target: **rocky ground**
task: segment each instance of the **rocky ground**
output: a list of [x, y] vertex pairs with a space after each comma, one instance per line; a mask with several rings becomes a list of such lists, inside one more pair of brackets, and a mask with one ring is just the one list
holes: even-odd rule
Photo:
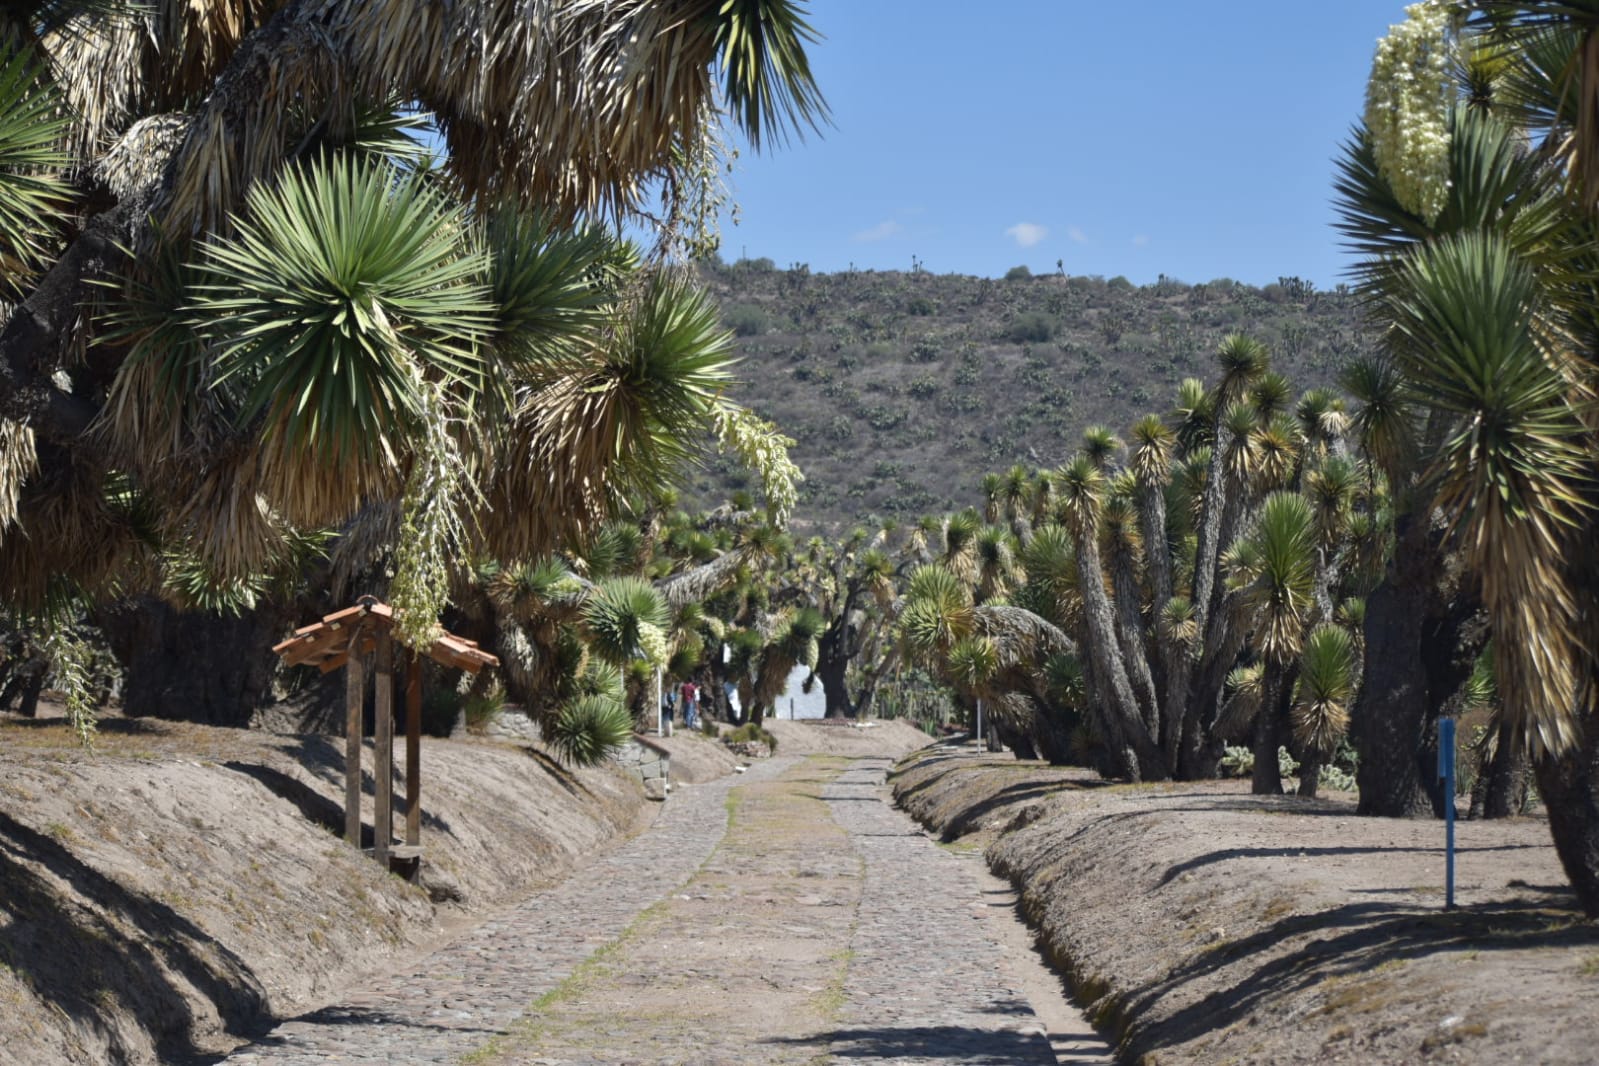
[[892, 779], [899, 802], [946, 840], [984, 847], [991, 866], [1017, 883], [1027, 913], [1090, 1013], [1119, 1044], [1123, 1060], [1142, 1064], [1425, 1063], [1594, 1063], [1599, 1023], [1590, 1006], [1599, 985], [1599, 930], [1576, 911], [1541, 818], [1459, 823], [1458, 908], [1444, 910], [1443, 826], [1436, 822], [1356, 818], [1351, 795], [1315, 801], [1251, 797], [1246, 782], [1111, 787], [1086, 773], [942, 747], [912, 756]]

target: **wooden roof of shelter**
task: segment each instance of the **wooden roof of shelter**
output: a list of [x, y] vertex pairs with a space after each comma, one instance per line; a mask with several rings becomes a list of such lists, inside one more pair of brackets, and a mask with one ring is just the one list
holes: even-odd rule
[[[326, 615], [319, 621], [297, 629], [293, 635], [273, 648], [286, 665], [315, 665], [324, 673], [332, 672], [348, 663], [352, 637], [359, 632], [363, 637], [358, 652], [363, 653], [374, 650], [379, 630], [385, 633], [393, 626], [393, 609], [371, 596], [362, 596], [354, 606]], [[481, 650], [475, 642], [446, 632], [440, 635], [427, 650], [427, 655], [442, 665], [475, 673], [485, 666], [499, 666], [498, 658]]]

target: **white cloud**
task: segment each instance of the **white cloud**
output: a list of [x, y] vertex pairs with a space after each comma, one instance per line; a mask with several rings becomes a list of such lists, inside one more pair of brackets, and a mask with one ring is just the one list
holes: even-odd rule
[[1131, 244], [1135, 247], [1141, 248], [1146, 247], [1150, 242], [1150, 238], [1146, 235], [1141, 234], [1133, 236]]
[[857, 242], [872, 242], [884, 240], [902, 232], [903, 228], [897, 221], [887, 220], [865, 230], [855, 233], [851, 239]]
[[1005, 232], [1014, 239], [1020, 247], [1031, 247], [1041, 242], [1047, 236], [1048, 230], [1044, 227], [1030, 222], [1023, 222], [1009, 228]]
[[1089, 239], [1082, 229], [1076, 226], [1071, 226], [1068, 231], [1068, 236], [1073, 242], [1081, 244], [1087, 244]]

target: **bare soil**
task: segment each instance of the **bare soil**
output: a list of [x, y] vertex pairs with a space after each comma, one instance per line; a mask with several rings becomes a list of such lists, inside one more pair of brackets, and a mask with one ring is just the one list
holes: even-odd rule
[[1599, 1021], [1590, 1008], [1599, 984], [1599, 927], [1584, 921], [1567, 889], [1542, 818], [1458, 823], [1457, 908], [1445, 910], [1442, 823], [1355, 818], [1352, 795], [1315, 800], [1250, 796], [1247, 782], [1110, 787], [1090, 774], [941, 746], [906, 759], [893, 781], [900, 804], [946, 839], [985, 845], [989, 865], [1018, 886], [1026, 913], [1074, 991], [1127, 1061], [1142, 1063], [1594, 1063]]
[[342, 842], [343, 741], [317, 736], [286, 736], [141, 719], [107, 718], [93, 752], [84, 752], [59, 720], [29, 720], [0, 715], [0, 1064], [183, 1062], [229, 1048], [277, 1019], [320, 1006], [375, 970], [567, 874], [580, 859], [625, 837], [652, 811], [636, 782], [613, 770], [568, 770], [535, 748], [499, 742], [423, 740], [424, 880], [416, 885], [392, 875]]

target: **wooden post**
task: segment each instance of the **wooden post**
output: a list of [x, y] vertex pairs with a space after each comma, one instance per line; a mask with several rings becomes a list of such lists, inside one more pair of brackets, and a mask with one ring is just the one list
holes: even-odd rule
[[346, 787], [345, 791], [346, 839], [349, 844], [359, 850], [361, 843], [361, 778], [364, 684], [363, 660], [360, 652], [361, 626], [357, 622], [350, 639], [347, 664], [346, 711]]
[[422, 668], [421, 655], [413, 653], [409, 658], [406, 689], [406, 845], [420, 846], [421, 809], [420, 804], [420, 750], [422, 695]]
[[393, 720], [393, 699], [392, 640], [387, 631], [379, 629], [377, 636], [375, 691], [375, 744], [374, 767], [375, 789], [374, 822], [374, 859], [387, 869], [392, 838]]

